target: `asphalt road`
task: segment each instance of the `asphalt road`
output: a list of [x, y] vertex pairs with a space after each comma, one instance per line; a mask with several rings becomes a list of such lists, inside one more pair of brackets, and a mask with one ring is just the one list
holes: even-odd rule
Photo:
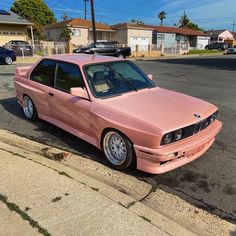
[[[185, 200], [236, 224], [236, 56], [230, 56], [188, 58], [182, 59], [165, 59], [153, 61], [137, 61], [136, 63], [147, 73], [152, 73], [158, 86], [185, 93], [205, 100], [215, 104], [219, 107], [219, 118], [223, 123], [223, 128], [212, 148], [200, 158], [189, 164], [171, 172], [160, 175], [150, 175], [134, 170], [129, 170], [128, 174], [132, 175], [155, 186], [177, 195]], [[88, 158], [107, 164], [101, 153], [96, 148], [58, 128], [44, 121], [40, 121], [32, 123], [25, 120], [23, 114], [14, 97], [13, 80], [15, 65], [10, 66], [0, 65], [0, 128], [9, 130], [37, 141], [78, 153]]]

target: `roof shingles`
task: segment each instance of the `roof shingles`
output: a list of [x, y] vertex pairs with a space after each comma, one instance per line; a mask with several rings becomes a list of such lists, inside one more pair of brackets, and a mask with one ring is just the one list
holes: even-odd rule
[[9, 15], [1, 15], [0, 13], [0, 23], [9, 24], [15, 24], [28, 25], [32, 25], [32, 23], [31, 23], [18, 15], [11, 11], [8, 11]]
[[[79, 18], [75, 18], [73, 19], [64, 21], [52, 24], [45, 27], [46, 29], [55, 28], [59, 28], [65, 26], [77, 27], [88, 28], [88, 29], [92, 28], [92, 22], [88, 20], [86, 20]], [[96, 23], [96, 28], [99, 29], [108, 30], [112, 30], [111, 26], [104, 24], [100, 23]]]

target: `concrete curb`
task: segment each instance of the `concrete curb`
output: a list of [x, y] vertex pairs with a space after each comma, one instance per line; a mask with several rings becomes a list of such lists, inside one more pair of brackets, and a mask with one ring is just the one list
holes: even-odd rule
[[[74, 180], [85, 184], [89, 187], [93, 189], [97, 189], [98, 193], [113, 201], [120, 206], [125, 208], [134, 213], [166, 233], [170, 235], [196, 235], [188, 230], [171, 220], [147, 206], [137, 201], [133, 198], [123, 193], [118, 191], [107, 185], [80, 172], [62, 164], [62, 163], [56, 161], [50, 160], [40, 155], [27, 151], [27, 156], [34, 161], [50, 168], [55, 169], [61, 172], [64, 172], [73, 178]], [[34, 141], [30, 141], [30, 148], [24, 147], [24, 149], [17, 147], [17, 140], [22, 139], [22, 138], [8, 131], [0, 130], [0, 147], [12, 153], [24, 154], [25, 156], [26, 150], [32, 150], [32, 148], [37, 152], [38, 147]], [[62, 151], [58, 149], [53, 149], [54, 154], [55, 152], [61, 153]], [[50, 146], [44, 145], [40, 146], [46, 148], [50, 148]], [[28, 143], [29, 146], [29, 140]]]

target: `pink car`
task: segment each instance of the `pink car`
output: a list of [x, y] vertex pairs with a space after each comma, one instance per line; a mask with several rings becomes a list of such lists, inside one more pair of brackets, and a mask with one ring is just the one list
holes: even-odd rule
[[216, 120], [218, 111], [216, 106], [199, 99], [157, 87], [152, 80], [152, 75], [148, 76], [132, 62], [124, 59], [90, 55], [74, 55], [61, 55], [45, 57], [33, 66], [17, 68], [15, 76], [15, 88], [17, 100], [22, 107], [25, 115], [28, 119], [33, 120], [40, 118], [53, 124], [92, 144], [103, 151], [110, 164], [115, 168], [120, 170], [128, 167], [134, 163], [139, 170], [155, 174], [167, 172], [190, 162], [202, 155], [213, 143], [222, 126], [221, 122]]

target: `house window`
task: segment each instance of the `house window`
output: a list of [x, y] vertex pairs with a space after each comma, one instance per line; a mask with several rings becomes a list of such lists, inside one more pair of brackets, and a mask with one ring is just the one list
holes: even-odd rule
[[10, 32], [10, 35], [16, 35], [16, 32]]
[[158, 34], [157, 36], [158, 40], [165, 40], [165, 35], [163, 34]]
[[17, 35], [23, 35], [23, 33], [22, 32], [18, 32]]
[[3, 32], [3, 35], [8, 35], [10, 33], [8, 32]]
[[81, 36], [81, 30], [77, 29], [72, 29], [72, 36]]

